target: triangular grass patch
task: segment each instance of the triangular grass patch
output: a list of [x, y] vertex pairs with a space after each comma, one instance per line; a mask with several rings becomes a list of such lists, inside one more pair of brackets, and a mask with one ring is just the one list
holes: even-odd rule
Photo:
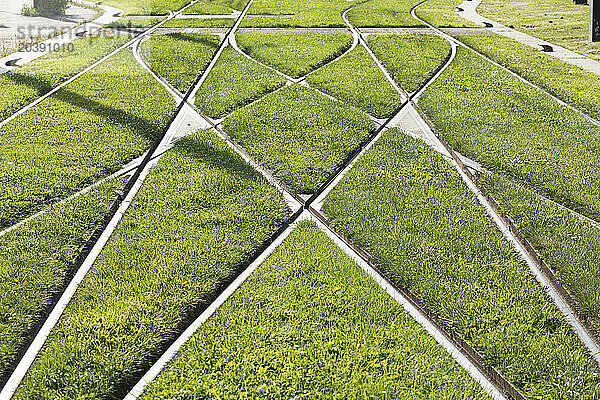
[[275, 393], [282, 398], [329, 398], [343, 394], [344, 398], [380, 398], [382, 393], [393, 393], [396, 399], [454, 398], [487, 399], [481, 387], [385, 292], [348, 256], [311, 221], [302, 221], [294, 231], [213, 316], [201, 327], [158, 378], [148, 386], [142, 399], [167, 398], [170, 393], [185, 393], [192, 398], [200, 398], [206, 393], [215, 393], [224, 398], [235, 397], [243, 390], [247, 398], [263, 398]]
[[239, 45], [243, 50], [256, 59], [277, 69], [286, 74], [296, 78], [300, 77], [314, 70], [339, 56], [351, 46], [352, 36], [348, 33], [330, 33], [297, 32], [293, 33], [237, 33], [236, 38]]

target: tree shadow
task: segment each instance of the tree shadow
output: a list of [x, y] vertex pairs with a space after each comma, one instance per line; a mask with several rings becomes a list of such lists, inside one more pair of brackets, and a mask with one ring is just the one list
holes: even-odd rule
[[232, 150], [223, 141], [223, 147], [214, 145], [211, 141], [221, 141], [213, 131], [209, 130], [203, 130], [180, 139], [170, 151], [178, 154], [182, 156], [197, 159], [206, 164], [211, 168], [217, 169], [231, 176], [247, 180], [256, 180], [260, 175], [251, 165], [247, 163], [236, 153]]
[[[117, 124], [128, 128], [135, 132], [139, 132], [148, 139], [154, 139], [164, 127], [158, 124], [153, 123], [130, 112], [105, 104], [104, 104], [63, 87], [56, 92], [51, 97], [68, 104], [107, 119]], [[53, 86], [45, 80], [34, 76], [19, 74], [5, 74], [6, 77], [18, 84], [25, 84], [33, 88], [42, 94], [47, 93], [53, 89]]]
[[175, 38], [175, 39], [187, 42], [196, 43], [202, 44], [213, 48], [214, 50], [218, 49], [219, 45], [219, 41], [210, 40], [207, 36], [213, 36], [215, 35], [197, 33], [193, 33], [173, 32], [175, 33], [170, 33], [163, 35]]

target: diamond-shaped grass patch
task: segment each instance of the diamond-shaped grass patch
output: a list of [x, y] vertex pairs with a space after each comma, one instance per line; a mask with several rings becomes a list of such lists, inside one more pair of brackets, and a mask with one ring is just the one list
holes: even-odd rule
[[275, 68], [288, 75], [298, 78], [314, 70], [339, 56], [352, 45], [352, 36], [348, 33], [315, 33], [311, 32], [277, 33], [238, 33], [235, 38], [241, 49], [256, 59]]
[[220, 118], [225, 116], [230, 112], [285, 84], [286, 79], [272, 70], [258, 63], [239, 53], [231, 47], [226, 47], [205, 81], [197, 93], [195, 101], [196, 106], [211, 118]]
[[313, 193], [321, 182], [347, 157], [374, 128], [374, 123], [363, 113], [323, 96], [316, 91], [294, 84], [269, 95], [248, 107], [236, 110], [224, 122], [224, 130], [233, 137], [259, 162], [271, 171], [297, 193]]
[[340, 59], [326, 66], [307, 77], [307, 81], [319, 89], [332, 95], [339, 99], [346, 101], [379, 118], [389, 117], [399, 108], [402, 102], [402, 98], [381, 71], [363, 46], [357, 46], [354, 50]]

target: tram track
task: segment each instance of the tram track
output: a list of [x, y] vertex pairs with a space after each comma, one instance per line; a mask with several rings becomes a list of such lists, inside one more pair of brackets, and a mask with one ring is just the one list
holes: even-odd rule
[[[47, 309], [47, 318], [41, 322], [39, 327], [31, 333], [29, 339], [24, 346], [15, 368], [10, 375], [0, 393], [0, 400], [10, 399], [29, 369], [42, 347], [81, 283], [115, 230], [119, 222], [140, 189], [153, 166], [157, 163], [160, 158], [158, 154], [163, 153], [172, 141], [173, 136], [185, 123], [185, 111], [188, 107], [188, 101], [194, 89], [210, 70], [206, 69], [196, 77], [193, 84], [183, 97], [162, 134], [155, 141], [133, 173], [124, 188], [122, 196], [114, 202], [103, 223], [86, 242], [83, 246], [84, 251], [79, 254], [80, 264], [75, 267], [73, 277], [62, 292], [57, 293], [56, 297]], [[236, 28], [254, 0], [250, 0], [238, 18], [237, 24], [230, 28], [225, 38], [220, 44], [221, 51], [227, 43], [227, 37], [234, 32]], [[190, 3], [178, 12], [182, 12], [194, 3]], [[217, 57], [218, 53], [212, 56], [215, 61]], [[178, 14], [174, 12], [171, 16]]]
[[194, 0], [176, 12], [172, 13], [166, 18], [160, 21], [143, 32], [134, 37], [114, 50], [63, 82], [59, 84], [38, 98], [24, 106], [14, 113], [0, 122], [0, 128], [1, 128], [24, 113], [41, 103], [68, 85], [109, 59], [121, 51], [134, 45], [136, 41], [137, 41], [144, 37], [149, 36], [157, 29], [167, 22], [183, 12], [198, 1]]
[[[393, 118], [392, 116], [384, 125], [365, 141], [364, 145], [346, 160], [341, 167], [330, 176], [311, 197], [303, 201], [303, 208], [315, 218], [332, 233], [347, 246], [353, 249], [353, 259], [358, 254], [373, 270], [377, 271], [372, 258], [359, 248], [353, 246], [349, 239], [331, 227], [323, 213], [310, 204], [314, 202], [318, 204], [325, 196], [329, 190], [337, 184], [346, 171], [350, 169], [354, 163], [378, 138]], [[474, 349], [461, 339], [457, 333], [445, 330], [442, 325], [437, 332], [445, 332], [442, 334], [461, 350], [461, 354], [466, 355], [477, 370], [483, 373], [495, 390], [500, 390], [493, 393], [493, 397], [507, 395], [511, 398], [519, 399], [524, 397], [521, 392], [510, 383], [496, 370], [485, 363], [482, 358]], [[472, 190], [489, 214], [491, 209], [485, 204], [481, 202], [481, 195], [477, 193], [477, 187], [473, 185], [473, 181], [468, 178], [473, 176], [461, 158], [446, 144], [442, 143], [452, 157], [451, 161], [471, 191]], [[444, 70], [450, 63], [456, 54], [456, 44], [451, 43], [452, 51], [441, 67], [426, 82], [420, 89], [411, 94], [407, 103], [418, 110], [415, 101], [423, 92]], [[435, 316], [430, 314], [422, 303], [408, 292], [404, 295], [424, 314], [428, 322], [439, 323]], [[573, 315], [565, 314], [559, 300], [558, 306], [583, 342], [589, 349], [589, 343], [578, 328], [569, 317]], [[127, 398], [132, 399], [138, 396], [134, 393], [130, 393]], [[153, 370], [154, 377], [159, 373], [160, 367]], [[382, 274], [377, 272], [378, 279], [385, 279]], [[527, 255], [520, 251], [521, 256], [527, 260]], [[170, 349], [170, 354], [175, 354], [177, 349]], [[511, 245], [515, 246], [515, 242], [507, 238]], [[162, 360], [163, 367], [169, 360]], [[499, 229], [505, 234], [505, 230], [499, 225]], [[497, 219], [493, 214], [492, 219], [497, 223]], [[137, 394], [141, 393], [139, 385]], [[431, 124], [424, 119], [424, 123]], [[557, 299], [551, 296], [556, 303]], [[146, 379], [147, 384], [151, 379]], [[395, 115], [400, 112], [404, 106]]]
[[559, 104], [566, 107], [582, 116], [591, 123], [597, 126], [600, 126], [600, 121], [594, 118], [590, 115], [576, 107], [566, 102], [551, 91], [535, 83], [530, 81], [508, 68], [500, 64], [481, 52], [450, 35], [426, 21], [422, 19], [416, 14], [416, 10], [422, 5], [426, 3], [429, 0], [423, 0], [411, 9], [411, 15], [434, 31], [434, 33], [450, 42], [467, 49], [471, 51], [500, 69], [508, 73], [522, 82], [547, 94]]
[[[310, 218], [354, 259], [358, 261], [361, 266], [371, 277], [412, 315], [484, 388], [495, 399], [513, 398], [518, 399], [524, 398], [520, 392], [497, 371], [485, 363], [482, 357], [456, 333], [443, 324], [414, 296], [409, 292], [393, 285], [377, 270], [373, 258], [359, 248], [353, 245], [350, 240], [331, 226], [326, 217], [314, 204], [318, 204], [360, 157], [373, 145], [401, 111], [408, 106], [416, 107], [414, 101], [444, 70], [452, 61], [456, 52], [455, 48], [443, 63], [416, 92], [407, 95], [407, 101], [377, 129], [363, 141], [319, 187], [308, 199], [300, 197], [278, 181], [268, 170], [262, 167], [238, 144], [225, 133], [215, 122], [204, 116], [190, 101], [216, 62], [230, 37], [235, 34], [237, 23], [227, 34], [208, 68], [197, 78], [195, 83], [184, 95], [169, 127], [173, 124], [184, 108], [191, 109], [206, 120], [221, 138], [283, 193], [287, 193], [288, 204], [296, 203], [298, 207], [288, 220], [252, 258], [250, 265], [226, 288], [218, 294], [217, 299], [206, 308], [169, 347], [126, 396], [128, 400], [137, 398], [143, 392], [143, 387], [157, 375], [175, 353], [207, 318], [227, 299], [260, 264], [287, 236], [299, 221]], [[158, 160], [157, 149], [165, 152], [163, 140], [167, 137], [168, 128], [153, 152], [149, 151], [129, 182], [124, 199], [114, 215], [122, 215], [143, 183], [143, 176], [148, 174], [152, 165]], [[110, 236], [105, 229], [91, 251], [99, 253]], [[453, 150], [447, 148], [458, 168], [463, 168], [463, 173], [468, 176], [470, 172]], [[250, 0], [240, 17], [239, 23], [253, 1]], [[4, 399], [4, 389], [0, 395], [0, 399]]]
[[[526, 262], [529, 270], [561, 312], [573, 330], [588, 350], [598, 365], [600, 365], [600, 342], [589, 324], [579, 316], [575, 306], [576, 303], [572, 296], [560, 281], [554, 272], [543, 260], [533, 246], [519, 231], [512, 220], [503, 212], [497, 201], [480, 186], [477, 179], [452, 147], [445, 142], [434, 126], [417, 104], [418, 98], [427, 87], [420, 89], [411, 99], [412, 105], [427, 125], [435, 135], [440, 145], [451, 155], [453, 164], [469, 189], [476, 197], [478, 201], [492, 219], [505, 238]], [[464, 45], [458, 41], [416, 15], [416, 9], [429, 0], [425, 0], [411, 8], [411, 15], [417, 20], [431, 28], [440, 36], [449, 42], [453, 48]], [[516, 76], [522, 81], [534, 87], [537, 86], [514, 73], [506, 68], [494, 63], [494, 64]], [[560, 99], [553, 97], [559, 102], [564, 103]]]
[[[131, 400], [138, 398], [147, 384], [153, 380], [176, 353], [202, 324], [210, 317], [260, 264], [257, 260], [264, 260], [274, 249], [276, 243], [281, 243], [295, 225], [303, 219], [311, 219], [317, 222], [322, 230], [330, 236], [335, 235], [337, 244], [343, 244], [344, 249], [353, 259], [357, 260], [369, 275], [398, 302], [408, 309], [409, 313], [449, 352], [494, 399], [523, 399], [522, 394], [496, 370], [485, 363], [480, 355], [469, 345], [461, 339], [459, 334], [442, 325], [436, 317], [414, 296], [407, 291], [402, 291], [391, 284], [376, 268], [372, 258], [351, 243], [349, 239], [334, 229], [323, 214], [310, 205], [338, 183], [343, 172], [351, 168], [354, 163], [382, 134], [394, 118], [411, 101], [407, 101], [364, 141], [319, 187], [309, 198], [294, 197], [302, 205], [286, 224], [285, 229], [271, 239], [271, 245], [255, 258], [253, 262], [232, 282], [230, 286], [218, 294], [217, 300], [207, 307], [204, 311], [171, 345], [135, 385], [124, 399]], [[454, 57], [451, 52], [444, 62], [427, 80], [423, 85], [423, 89], [440, 75]], [[215, 125], [213, 129], [220, 131], [219, 127]], [[412, 96], [422, 92], [418, 90]]]

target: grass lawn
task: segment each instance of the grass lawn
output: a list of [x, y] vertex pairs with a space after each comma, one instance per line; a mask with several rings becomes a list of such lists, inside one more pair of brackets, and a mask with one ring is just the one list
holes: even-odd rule
[[307, 77], [307, 81], [315, 87], [337, 98], [347, 102], [378, 118], [385, 118], [391, 116], [401, 105], [402, 99], [398, 93], [375, 63], [363, 46], [359, 45], [353, 51], [334, 63], [329, 64]]
[[352, 45], [352, 35], [344, 33], [322, 33], [303, 32], [299, 33], [236, 33], [236, 40], [241, 49], [256, 59], [275, 68], [288, 75], [298, 78], [318, 68], [340, 55]]
[[481, 163], [490, 170], [502, 171], [544, 192], [548, 196], [593, 218], [600, 218], [600, 186], [589, 183], [600, 180], [600, 127], [594, 125], [578, 113], [558, 103], [547, 94], [522, 82], [507, 72], [493, 65], [467, 49], [460, 48], [457, 57], [450, 66], [424, 93], [419, 99], [419, 103], [446, 141], [459, 152]]
[[184, 14], [193, 15], [205, 15], [209, 14], [216, 15], [230, 15], [236, 10], [241, 11], [247, 5], [247, 0], [209, 0], [207, 1], [199, 1], [184, 11]]
[[362, 0], [255, 0], [249, 10], [248, 15], [273, 15], [273, 17], [261, 18], [245, 18], [241, 26], [244, 27], [347, 27], [341, 16], [343, 11]]
[[146, 18], [142, 19], [132, 18], [121, 18], [120, 20], [112, 22], [106, 25], [106, 27], [111, 28], [125, 28], [123, 29], [132, 28], [149, 28], [157, 24], [161, 20], [157, 18]]
[[221, 118], [238, 108], [285, 84], [287, 79], [271, 70], [249, 59], [229, 46], [225, 48], [214, 67], [196, 95], [195, 104], [203, 113], [213, 118]]
[[500, 35], [461, 35], [457, 38], [502, 65], [532, 82], [550, 91], [566, 102], [600, 120], [600, 98], [597, 91], [600, 87], [600, 76], [584, 70], [542, 52], [536, 49]]
[[52, 89], [127, 42], [132, 37], [125, 35], [108, 37], [93, 37], [73, 40], [73, 51], [54, 51], [42, 56], [18, 69], [0, 75], [0, 116], [0, 120], [3, 120], [39, 97], [47, 93]]
[[162, 27], [167, 28], [227, 28], [233, 26], [235, 21], [233, 18], [209, 18], [205, 19], [197, 18], [186, 18], [182, 19], [173, 19], [166, 22]]
[[220, 41], [219, 37], [215, 35], [188, 33], [175, 33], [164, 35], [156, 35], [141, 44], [141, 54], [145, 60], [157, 74], [163, 77], [182, 93], [186, 92], [200, 73], [207, 68], [213, 56], [218, 49]]
[[369, 35], [367, 39], [368, 45], [376, 56], [383, 64], [399, 85], [409, 92], [417, 91], [444, 61], [450, 52], [450, 44], [438, 35], [420, 34], [413, 35]]
[[536, 193], [526, 189], [507, 178], [496, 174], [478, 176], [486, 189], [498, 202], [515, 223], [520, 232], [529, 240], [543, 258], [555, 272], [562, 283], [572, 295], [576, 302], [579, 313], [592, 324], [596, 332], [600, 332], [600, 273], [600, 229], [546, 200]]
[[419, 1], [411, 0], [372, 0], [360, 4], [352, 9], [348, 14], [348, 18], [351, 24], [356, 27], [423, 27], [425, 25], [413, 18], [410, 11], [414, 5], [418, 4]]
[[81, 251], [81, 247], [104, 218], [117, 195], [116, 190], [121, 189], [125, 182], [121, 177], [101, 184], [82, 195], [51, 208], [45, 213], [0, 238], [0, 380], [8, 375], [9, 369], [19, 351], [31, 333], [32, 326], [38, 322], [51, 302], [53, 295], [65, 287], [67, 278], [73, 271], [75, 261]]
[[168, 15], [170, 11], [176, 11], [182, 8], [186, 5], [190, 3], [190, 0], [146, 0], [142, 1], [138, 0], [105, 0], [103, 4], [123, 10], [125, 15]]
[[465, 19], [456, 13], [455, 10], [458, 5], [462, 3], [462, 0], [429, 0], [416, 9], [416, 15], [432, 25], [438, 27], [479, 27], [479, 26]]
[[174, 100], [159, 83], [137, 63], [129, 50], [123, 50], [62, 89], [40, 104], [0, 128], [0, 183], [0, 227], [6, 227], [46, 206], [72, 194], [93, 183], [117, 171], [124, 165], [142, 154], [165, 128], [175, 108]]
[[226, 118], [223, 124], [224, 130], [233, 137], [260, 163], [271, 171], [297, 193], [313, 193], [326, 178], [374, 129], [374, 123], [365, 115], [360, 112], [328, 98], [311, 89], [296, 84], [268, 95], [249, 107], [236, 110]]

